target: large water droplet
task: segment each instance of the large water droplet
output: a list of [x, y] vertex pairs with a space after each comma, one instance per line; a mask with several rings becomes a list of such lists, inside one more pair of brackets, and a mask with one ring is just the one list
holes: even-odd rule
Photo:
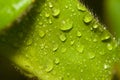
[[109, 42], [107, 45], [107, 49], [110, 50], [114, 49], [113, 48], [113, 47]]
[[86, 9], [83, 5], [77, 4], [77, 9], [81, 11], [86, 11]]
[[77, 37], [81, 37], [82, 35], [80, 31], [77, 31]]
[[67, 20], [63, 20], [61, 25], [60, 30], [64, 31], [68, 31], [72, 29], [73, 27], [73, 22], [68, 19]]
[[86, 23], [90, 23], [92, 21], [93, 17], [89, 14], [87, 14], [86, 16], [85, 14], [83, 21]]
[[61, 34], [59, 37], [62, 42], [66, 41], [67, 38], [66, 38], [65, 34]]
[[90, 59], [94, 59], [95, 57], [95, 53], [91, 52], [89, 52], [89, 57]]
[[56, 58], [54, 62], [57, 66], [60, 62], [59, 58]]
[[45, 35], [45, 32], [41, 30], [39, 31], [39, 35], [42, 39]]
[[60, 14], [60, 9], [53, 9], [53, 16], [56, 17]]
[[48, 63], [45, 70], [47, 72], [51, 72], [52, 71], [54, 66], [53, 63]]
[[82, 45], [78, 45], [76, 48], [76, 50], [80, 53], [82, 53], [84, 49], [84, 46]]

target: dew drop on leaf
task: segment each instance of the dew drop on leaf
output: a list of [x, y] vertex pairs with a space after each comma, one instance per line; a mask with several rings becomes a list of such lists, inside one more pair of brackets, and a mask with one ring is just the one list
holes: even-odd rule
[[95, 29], [99, 28], [98, 27], [98, 24], [94, 24], [93, 27]]
[[30, 46], [33, 42], [33, 40], [32, 39], [28, 39], [26, 43], [27, 46]]
[[94, 59], [95, 57], [95, 53], [91, 52], [89, 52], [89, 59]]
[[39, 35], [42, 39], [45, 35], [45, 32], [41, 30], [39, 31]]
[[53, 52], [57, 51], [58, 47], [58, 44], [54, 44], [53, 47]]
[[47, 64], [45, 71], [47, 72], [51, 72], [53, 70], [54, 64], [51, 62]]
[[85, 10], [86, 12], [86, 9], [83, 5], [77, 4], [77, 9], [84, 12]]
[[60, 30], [64, 31], [68, 31], [72, 29], [73, 27], [73, 22], [68, 19], [67, 20], [63, 20], [61, 24]]
[[53, 16], [56, 17], [60, 14], [60, 9], [53, 9]]
[[113, 47], [109, 42], [107, 45], [107, 49], [110, 50], [114, 49], [113, 48]]
[[71, 46], [76, 42], [74, 40], [71, 40], [70, 44]]
[[80, 31], [77, 31], [77, 37], [81, 37], [82, 35]]
[[84, 46], [82, 45], [78, 45], [76, 48], [76, 50], [80, 53], [82, 53], [84, 49]]
[[59, 37], [62, 42], [65, 42], [67, 38], [66, 38], [65, 34], [61, 34]]
[[52, 8], [53, 8], [53, 4], [50, 2], [49, 3], [49, 7]]
[[88, 15], [85, 15], [83, 19], [84, 23], [88, 24], [89, 23], [92, 21], [93, 17], [89, 14], [86, 14]]
[[105, 32], [105, 33], [102, 34], [101, 39], [103, 41], [105, 41], [111, 38], [110, 34], [109, 34]]
[[54, 62], [57, 66], [60, 62], [60, 59], [58, 58], [56, 58]]
[[49, 13], [45, 13], [45, 17], [47, 18], [51, 16], [50, 15]]

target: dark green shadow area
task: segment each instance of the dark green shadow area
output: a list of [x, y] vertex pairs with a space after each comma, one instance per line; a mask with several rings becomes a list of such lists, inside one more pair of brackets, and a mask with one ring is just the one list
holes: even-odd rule
[[[1, 78], [0, 79], [1, 80], [21, 80], [19, 79], [21, 75], [20, 74], [19, 72], [15, 71], [15, 69], [11, 68], [14, 66], [9, 65], [12, 63], [9, 61], [11, 57], [12, 56], [16, 55], [16, 51], [18, 51], [23, 45], [24, 47], [24, 42], [27, 36], [28, 38], [31, 33], [32, 35], [32, 30], [34, 30], [34, 26], [33, 26], [37, 18], [38, 13], [40, 13], [41, 8], [45, 1], [46, 0], [36, 0], [36, 1], [32, 6], [31, 10], [25, 15], [21, 18], [21, 22], [17, 22], [17, 21], [8, 29], [4, 31], [0, 32], [0, 67], [1, 65], [0, 70], [1, 68], [0, 72], [0, 76], [4, 76]], [[12, 73], [16, 75], [15, 76], [18, 78], [13, 79], [14, 75], [13, 77]], [[9, 77], [11, 73], [12, 77]], [[20, 79], [23, 80], [25, 79]], [[6, 60], [7, 59], [9, 60]]]

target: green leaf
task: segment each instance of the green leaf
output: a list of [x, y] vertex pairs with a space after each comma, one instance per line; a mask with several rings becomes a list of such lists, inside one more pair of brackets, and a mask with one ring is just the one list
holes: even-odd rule
[[3, 27], [10, 26], [13, 21], [17, 18], [21, 16], [21, 14], [27, 9], [25, 8], [29, 8], [28, 7], [32, 2], [32, 0], [7, 0], [3, 1], [5, 0], [0, 0], [0, 30], [3, 29], [5, 28]]
[[0, 51], [1, 55], [7, 58], [12, 61], [15, 65], [17, 67], [26, 75], [30, 77], [36, 77], [40, 80], [96, 80], [94, 79], [101, 80], [111, 80], [113, 74], [113, 77], [115, 73], [111, 72], [116, 70], [116, 68], [114, 68], [116, 63], [120, 61], [118, 52], [118, 45], [115, 39], [98, 21], [98, 20], [94, 18], [92, 14], [77, 0], [39, 0], [41, 1], [37, 1], [27, 16], [23, 18], [22, 22], [18, 24], [16, 24], [8, 31], [0, 36]]

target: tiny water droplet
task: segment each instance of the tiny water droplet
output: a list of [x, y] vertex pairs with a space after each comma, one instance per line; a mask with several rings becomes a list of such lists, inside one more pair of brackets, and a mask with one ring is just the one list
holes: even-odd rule
[[77, 37], [81, 37], [82, 35], [80, 31], [77, 31]]
[[65, 8], [68, 9], [69, 8], [66, 4]]
[[105, 52], [99, 52], [100, 55], [105, 55]]
[[89, 57], [90, 59], [94, 59], [95, 57], [95, 53], [91, 52], [89, 52]]
[[63, 20], [61, 25], [60, 30], [64, 31], [68, 31], [72, 29], [73, 27], [73, 22], [68, 19], [66, 20], [67, 21]]
[[42, 38], [45, 36], [45, 32], [40, 30], [39, 32], [39, 36]]
[[86, 12], [86, 10], [85, 6], [78, 4], [77, 5], [77, 9], [84, 12], [85, 10]]
[[50, 15], [49, 13], [45, 13], [45, 17], [47, 18], [51, 16]]
[[50, 18], [49, 20], [49, 24], [52, 24], [52, 20]]
[[33, 40], [29, 38], [26, 43], [27, 46], [31, 45], [33, 42]]
[[46, 67], [45, 71], [48, 72], [48, 73], [52, 71], [54, 66], [53, 63], [48, 63], [48, 65]]
[[107, 49], [110, 50], [114, 49], [113, 48], [113, 47], [109, 42], [107, 45]]
[[94, 37], [93, 42], [97, 42], [97, 38], [95, 38]]
[[56, 58], [54, 62], [57, 66], [60, 62], [60, 59], [58, 58]]
[[49, 7], [52, 8], [53, 6], [53, 5], [50, 1], [49, 3]]
[[70, 43], [71, 47], [73, 45], [75, 41], [73, 39]]
[[42, 26], [44, 24], [41, 22], [39, 22], [39, 25]]
[[84, 49], [84, 46], [82, 45], [78, 45], [76, 48], [76, 50], [80, 53], [82, 53]]
[[67, 38], [66, 38], [65, 34], [61, 34], [60, 37], [59, 37], [62, 42], [65, 42]]
[[53, 52], [57, 51], [58, 47], [58, 44], [54, 44], [53, 47]]
[[104, 63], [104, 68], [106, 71], [109, 67], [109, 65], [105, 64]]
[[83, 20], [85, 24], [86, 23], [87, 24], [91, 22], [93, 18], [90, 14], [86, 14], [88, 15], [85, 15]]
[[80, 71], [82, 74], [83, 70], [83, 69], [81, 69]]
[[60, 14], [60, 9], [53, 9], [53, 16], [56, 17]]

